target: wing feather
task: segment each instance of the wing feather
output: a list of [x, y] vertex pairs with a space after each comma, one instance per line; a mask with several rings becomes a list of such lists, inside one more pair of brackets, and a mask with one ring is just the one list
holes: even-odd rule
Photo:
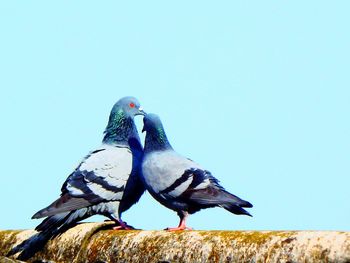
[[103, 147], [92, 152], [87, 156], [70, 176], [66, 180], [61, 189], [62, 193], [60, 198], [47, 207], [36, 213], [32, 218], [40, 218], [87, 207], [101, 202], [112, 201], [117, 201], [122, 199], [125, 187], [132, 170], [132, 153], [128, 147], [103, 145]]

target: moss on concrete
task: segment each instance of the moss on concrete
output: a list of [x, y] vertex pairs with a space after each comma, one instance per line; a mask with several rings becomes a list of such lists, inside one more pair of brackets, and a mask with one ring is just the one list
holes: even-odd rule
[[[58, 262], [147, 262], [321, 262], [350, 262], [350, 232], [294, 231], [182, 231], [178, 232], [158, 231], [118, 231], [110, 229], [111, 225], [107, 223], [100, 224], [90, 223], [79, 225], [60, 236], [49, 242], [42, 251], [38, 252], [30, 261], [43, 260]], [[34, 231], [23, 233], [23, 231], [0, 231], [0, 256], [6, 254], [10, 249], [22, 241], [24, 236], [33, 235]]]
[[6, 257], [0, 256], [0, 263], [20, 263], [24, 261], [20, 261]]
[[7, 252], [11, 250], [12, 244], [14, 244], [16, 240], [16, 235], [22, 231], [16, 230], [18, 231], [10, 230], [0, 230], [0, 241], [1, 239], [0, 246], [0, 256], [3, 255], [7, 254]]

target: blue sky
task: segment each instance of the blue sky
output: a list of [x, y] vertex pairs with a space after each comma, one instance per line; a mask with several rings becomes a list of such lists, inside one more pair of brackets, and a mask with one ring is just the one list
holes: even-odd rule
[[[188, 224], [196, 229], [297, 229], [350, 230], [350, 170], [349, 161], [350, 69], [349, 1], [206, 1], [143, 1], [130, 3], [114, 1], [95, 2], [91, 1], [32, 1], [28, 2], [4, 1], [0, 5], [0, 62], [1, 162], [2, 166], [0, 200], [1, 214], [0, 229], [34, 228], [41, 221], [29, 219], [36, 212], [58, 198], [62, 183], [84, 156], [100, 144], [111, 107], [121, 96], [132, 95], [137, 97], [146, 111], [160, 114], [170, 141], [176, 150], [201, 164], [215, 175], [226, 189], [253, 203], [255, 207], [250, 210], [254, 217], [236, 216], [220, 208], [203, 210], [190, 217]], [[134, 226], [145, 229], [161, 229], [178, 224], [177, 215], [156, 202], [147, 193], [138, 204], [123, 214], [123, 219]], [[88, 220], [102, 221], [103, 217], [95, 217]], [[142, 121], [139, 117], [137, 123], [140, 129]]]

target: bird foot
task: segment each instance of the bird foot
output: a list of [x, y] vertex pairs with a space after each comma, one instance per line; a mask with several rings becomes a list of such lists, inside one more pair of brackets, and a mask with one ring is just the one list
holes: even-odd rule
[[194, 229], [186, 226], [179, 226], [177, 227], [172, 227], [174, 228], [169, 227], [164, 230], [171, 231], [186, 230], [192, 230]]
[[119, 222], [120, 225], [113, 227], [113, 230], [135, 230], [135, 228], [134, 227], [129, 225], [125, 222], [121, 222], [123, 221]]
[[112, 228], [114, 229], [112, 230], [135, 230], [135, 228], [131, 226], [117, 226]]

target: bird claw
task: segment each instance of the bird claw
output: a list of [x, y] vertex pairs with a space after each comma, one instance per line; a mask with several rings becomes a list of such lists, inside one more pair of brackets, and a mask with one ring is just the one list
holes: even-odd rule
[[178, 227], [172, 227], [174, 228], [169, 227], [164, 230], [171, 231], [186, 230], [193, 230], [193, 228], [185, 226], [180, 226]]
[[112, 228], [114, 229], [112, 230], [135, 230], [135, 228], [131, 226], [117, 226]]
[[125, 222], [122, 221], [118, 223], [121, 224], [112, 228], [114, 229], [112, 230], [137, 230], [134, 227], [129, 225]]

